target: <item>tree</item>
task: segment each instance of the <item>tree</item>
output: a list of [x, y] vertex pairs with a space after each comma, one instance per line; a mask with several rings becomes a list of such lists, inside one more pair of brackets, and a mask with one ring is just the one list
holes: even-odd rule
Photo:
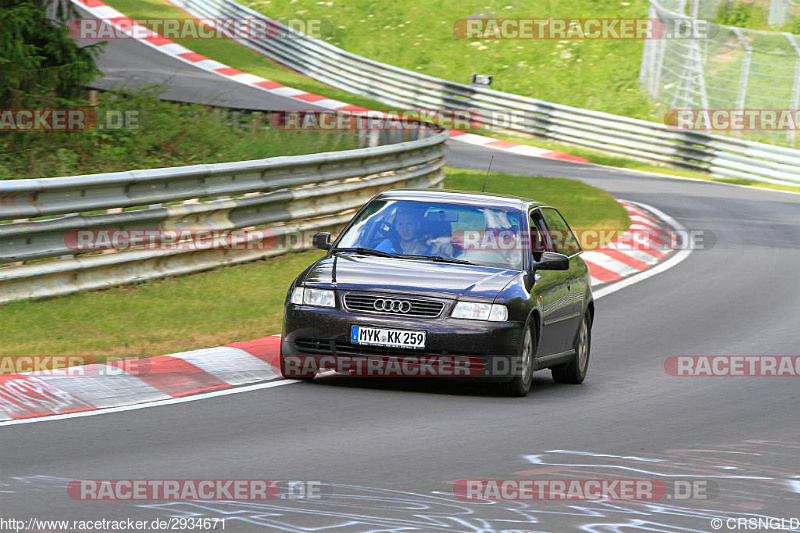
[[46, 0], [0, 0], [0, 108], [7, 109], [54, 107], [64, 106], [78, 99], [84, 86], [93, 80], [100, 72], [94, 60], [101, 49], [97, 45], [81, 47], [71, 38], [64, 21], [55, 21], [48, 18]]

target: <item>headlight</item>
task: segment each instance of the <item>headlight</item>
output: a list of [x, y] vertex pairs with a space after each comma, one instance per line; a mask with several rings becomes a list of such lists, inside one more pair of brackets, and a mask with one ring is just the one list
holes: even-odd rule
[[508, 311], [506, 306], [498, 304], [490, 304], [466, 302], [458, 302], [452, 313], [452, 318], [493, 321], [497, 322], [506, 321], [508, 317]]
[[335, 296], [334, 291], [330, 290], [315, 289], [299, 287], [296, 287], [292, 294], [291, 303], [296, 304], [301, 304], [324, 307], [335, 307]]

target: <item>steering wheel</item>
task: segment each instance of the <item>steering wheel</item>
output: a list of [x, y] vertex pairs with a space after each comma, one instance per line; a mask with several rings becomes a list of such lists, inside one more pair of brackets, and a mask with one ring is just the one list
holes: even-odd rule
[[376, 234], [376, 243], [380, 243], [384, 240], [388, 240], [391, 242], [393, 249], [391, 252], [396, 253], [401, 250], [399, 233], [389, 224], [383, 221], [376, 229], [375, 236]]

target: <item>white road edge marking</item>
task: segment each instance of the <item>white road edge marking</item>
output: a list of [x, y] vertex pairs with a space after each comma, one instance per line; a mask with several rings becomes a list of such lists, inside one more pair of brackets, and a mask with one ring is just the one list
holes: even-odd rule
[[183, 403], [210, 398], [235, 394], [297, 383], [301, 381], [292, 379], [279, 379], [273, 381], [198, 394], [184, 397], [161, 400], [137, 404], [86, 411], [23, 419], [11, 420], [0, 422], [0, 427], [5, 426], [70, 419], [143, 409], [148, 408]]
[[[23, 419], [11, 420], [0, 422], [0, 427], [33, 423], [54, 421], [130, 411], [182, 403], [264, 389], [302, 382], [299, 380], [285, 379], [278, 380], [227, 389], [178, 398], [173, 398], [151, 402], [65, 414]], [[634, 275], [611, 285], [600, 289], [594, 292], [595, 300], [672, 268], [684, 260], [691, 254], [693, 250], [682, 250], [666, 261], [639, 274]], [[685, 234], [686, 228], [673, 218], [659, 210], [646, 204], [625, 200], [631, 204], [639, 206], [654, 213], [677, 230]]]
[[[661, 273], [677, 265], [686, 259], [692, 252], [691, 248], [678, 251], [673, 257], [649, 269], [592, 292], [595, 300]], [[666, 222], [679, 232], [685, 235], [687, 231], [685, 227], [672, 217], [661, 211], [651, 206], [642, 203], [624, 200], [629, 203], [643, 208], [650, 211]]]

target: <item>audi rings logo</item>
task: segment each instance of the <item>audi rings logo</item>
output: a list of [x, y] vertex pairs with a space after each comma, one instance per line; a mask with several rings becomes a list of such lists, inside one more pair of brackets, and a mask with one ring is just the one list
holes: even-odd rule
[[408, 313], [411, 309], [411, 304], [409, 301], [388, 299], [376, 299], [373, 305], [375, 311], [401, 313]]

